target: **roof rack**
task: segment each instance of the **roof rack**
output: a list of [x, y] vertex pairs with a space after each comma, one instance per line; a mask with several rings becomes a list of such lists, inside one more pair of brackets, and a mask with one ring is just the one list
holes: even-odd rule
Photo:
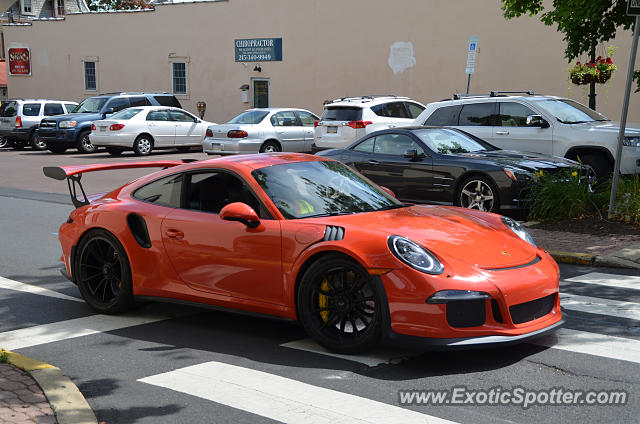
[[525, 91], [492, 91], [488, 94], [468, 94], [454, 93], [452, 97], [453, 100], [458, 100], [464, 98], [471, 98], [494, 97], [504, 97], [508, 95], [515, 94], [535, 95], [534, 90], [529, 90]]
[[158, 94], [170, 94], [167, 92], [106, 92], [108, 93], [103, 93], [97, 94], [97, 96], [114, 95], [133, 95]]
[[374, 95], [352, 96], [348, 97], [338, 98], [330, 101], [330, 103], [335, 103], [339, 102], [356, 100], [371, 101], [377, 98], [388, 97], [400, 99], [409, 99], [408, 97], [389, 94], [378, 94]]

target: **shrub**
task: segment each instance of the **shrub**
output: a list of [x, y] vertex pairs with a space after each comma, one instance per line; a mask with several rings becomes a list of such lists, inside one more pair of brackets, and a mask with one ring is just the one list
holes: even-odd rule
[[[640, 225], [640, 179], [635, 175], [633, 176], [620, 177], [618, 185], [618, 189], [616, 197], [615, 219], [636, 225]], [[606, 191], [610, 194], [610, 189]]]

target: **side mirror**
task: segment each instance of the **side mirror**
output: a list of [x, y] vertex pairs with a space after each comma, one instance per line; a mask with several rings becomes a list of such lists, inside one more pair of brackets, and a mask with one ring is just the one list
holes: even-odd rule
[[415, 149], [410, 149], [412, 150], [407, 150], [403, 155], [404, 158], [408, 158], [412, 161], [418, 161], [425, 157], [425, 153], [420, 153]]
[[256, 212], [247, 204], [240, 202], [235, 202], [227, 205], [222, 208], [218, 216], [224, 220], [241, 222], [249, 228], [257, 228], [260, 224], [260, 220]]
[[394, 192], [388, 188], [384, 186], [380, 186], [381, 190], [382, 189], [388, 194], [395, 198], [396, 197]]
[[105, 109], [105, 110], [103, 114], [104, 116], [109, 115], [114, 113], [114, 109], [112, 108], [109, 108]]
[[550, 126], [548, 122], [540, 115], [529, 115], [526, 119], [526, 125], [528, 126], [544, 128], [548, 128]]

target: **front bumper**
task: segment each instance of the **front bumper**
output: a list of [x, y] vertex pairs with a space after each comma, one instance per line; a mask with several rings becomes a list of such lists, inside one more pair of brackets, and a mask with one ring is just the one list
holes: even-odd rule
[[68, 129], [64, 129], [44, 128], [40, 127], [38, 130], [38, 135], [47, 145], [62, 146], [74, 146], [76, 141], [76, 137], [78, 133], [75, 128]]
[[205, 138], [203, 142], [203, 152], [211, 154], [242, 154], [259, 153], [261, 147], [264, 141], [263, 139], [251, 139], [247, 138], [243, 139], [225, 139]]

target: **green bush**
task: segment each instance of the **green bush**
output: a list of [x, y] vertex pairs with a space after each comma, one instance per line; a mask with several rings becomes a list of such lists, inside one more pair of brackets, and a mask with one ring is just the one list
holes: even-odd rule
[[[640, 225], [640, 179], [636, 176], [628, 176], [619, 178], [618, 189], [616, 197], [615, 219], [636, 225]], [[610, 194], [610, 189], [606, 191]]]

